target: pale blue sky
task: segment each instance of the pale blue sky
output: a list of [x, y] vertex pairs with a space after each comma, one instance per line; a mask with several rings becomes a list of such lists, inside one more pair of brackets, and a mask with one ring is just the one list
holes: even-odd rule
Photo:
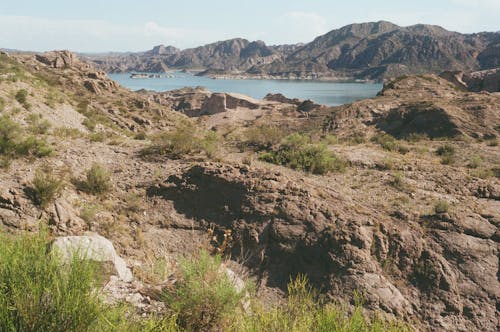
[[133, 51], [146, 50], [157, 44], [173, 45], [180, 48], [193, 47], [219, 40], [241, 37], [253, 40], [260, 39], [269, 44], [308, 42], [318, 35], [351, 23], [385, 20], [404, 26], [420, 23], [437, 24], [455, 32], [500, 31], [500, 0], [369, 0], [351, 1], [315, 0], [248, 0], [244, 1], [228, 0], [199, 1], [177, 0], [84, 0], [2, 0], [0, 4], [0, 47], [40, 51], [54, 49], [66, 49], [91, 52], [108, 51]]

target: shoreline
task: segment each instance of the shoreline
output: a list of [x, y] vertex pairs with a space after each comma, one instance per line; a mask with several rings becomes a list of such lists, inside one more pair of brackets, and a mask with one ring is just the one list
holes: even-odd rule
[[[218, 80], [256, 80], [291, 81], [314, 82], [337, 83], [350, 83], [373, 84], [383, 84], [383, 82], [378, 80], [358, 79], [351, 77], [325, 76], [321, 77], [313, 76], [287, 76], [269, 75], [233, 74], [228, 73], [226, 74], [211, 74], [201, 75], [202, 70], [188, 70], [181, 69], [177, 70], [172, 70], [161, 73], [143, 72], [106, 72], [107, 75], [114, 74], [137, 74], [154, 75], [154, 77], [141, 77], [141, 79], [170, 78], [169, 75], [176, 73], [181, 73], [199, 77], [203, 77]], [[157, 75], [161, 75], [161, 77], [156, 76]]]

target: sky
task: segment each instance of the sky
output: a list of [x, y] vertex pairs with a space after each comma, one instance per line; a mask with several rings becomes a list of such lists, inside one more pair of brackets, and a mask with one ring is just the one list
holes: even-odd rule
[[308, 42], [320, 35], [348, 24], [384, 20], [405, 26], [421, 23], [440, 25], [449, 30], [467, 33], [500, 30], [500, 0], [385, 0], [381, 1], [365, 0], [352, 1], [318, 0], [204, 0], [49, 0], [1, 0], [0, 5], [0, 48], [40, 51], [56, 49], [67, 49], [80, 52], [143, 51], [160, 44], [172, 45], [182, 49], [199, 46], [215, 41], [238, 37], [254, 40], [263, 40], [269, 45]]

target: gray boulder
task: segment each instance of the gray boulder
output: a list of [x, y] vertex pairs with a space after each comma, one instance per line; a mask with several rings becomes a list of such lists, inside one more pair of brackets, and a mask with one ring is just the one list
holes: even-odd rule
[[60, 237], [54, 240], [51, 246], [51, 250], [60, 254], [63, 261], [67, 262], [76, 254], [82, 259], [95, 261], [110, 265], [112, 268], [111, 273], [116, 275], [122, 280], [126, 282], [130, 282], [134, 279], [131, 271], [127, 266], [125, 262], [116, 252], [111, 241], [97, 234], [96, 235]]

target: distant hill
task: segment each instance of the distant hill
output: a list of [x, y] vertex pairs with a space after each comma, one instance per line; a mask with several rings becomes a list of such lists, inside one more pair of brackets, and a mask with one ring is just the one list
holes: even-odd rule
[[262, 41], [251, 42], [245, 39], [237, 38], [213, 43], [195, 48], [180, 50], [174, 47], [160, 45], [147, 52], [103, 55], [87, 55], [86, 58], [108, 72], [123, 72], [138, 71], [159, 72], [171, 69], [187, 69], [206, 70], [206, 74], [232, 75], [279, 78], [334, 78], [379, 80], [404, 74], [437, 73], [446, 70], [474, 71], [494, 68], [500, 66], [500, 32], [486, 32], [471, 34], [463, 34], [449, 31], [439, 26], [419, 24], [407, 27], [402, 27], [389, 22], [381, 21], [368, 23], [352, 24], [329, 32], [306, 44], [269, 46]]

